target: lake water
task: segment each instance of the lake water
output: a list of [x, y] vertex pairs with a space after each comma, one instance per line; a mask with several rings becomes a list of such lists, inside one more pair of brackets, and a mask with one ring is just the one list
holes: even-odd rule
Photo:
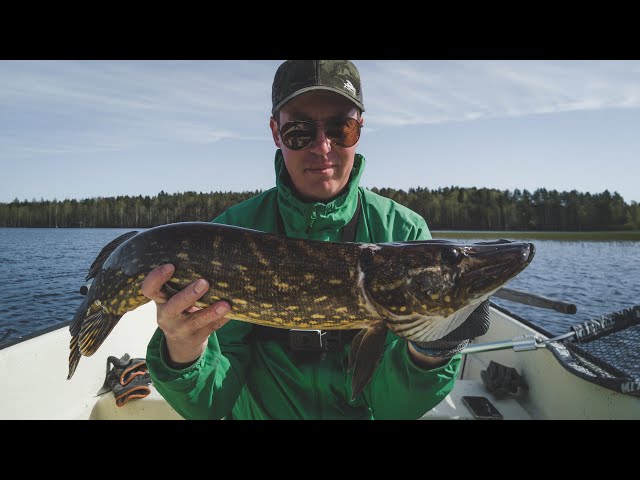
[[[0, 228], [0, 340], [14, 339], [60, 323], [70, 321], [83, 299], [79, 292], [89, 267], [103, 246], [114, 238], [132, 229], [40, 229]], [[640, 303], [640, 242], [591, 242], [531, 240], [536, 246], [536, 255], [531, 265], [519, 276], [508, 284], [509, 288], [517, 289], [577, 304], [578, 312], [574, 315], [566, 315], [550, 310], [530, 307], [500, 299], [492, 299], [498, 304], [554, 334], [565, 333], [572, 324], [581, 322]], [[471, 243], [475, 240], [464, 239], [462, 243]]]

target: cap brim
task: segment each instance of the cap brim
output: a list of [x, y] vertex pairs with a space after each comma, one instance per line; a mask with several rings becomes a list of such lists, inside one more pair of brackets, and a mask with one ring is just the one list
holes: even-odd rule
[[306, 93], [310, 91], [319, 90], [329, 91], [340, 95], [348, 100], [356, 106], [363, 112], [365, 111], [363, 104], [351, 96], [336, 88], [328, 86], [310, 86], [301, 89], [293, 93], [286, 97], [277, 104], [272, 108], [272, 116], [277, 111], [284, 105], [294, 98], [302, 94]]

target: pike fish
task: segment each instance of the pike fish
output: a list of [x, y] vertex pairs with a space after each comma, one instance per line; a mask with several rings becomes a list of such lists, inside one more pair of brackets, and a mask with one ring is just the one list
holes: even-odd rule
[[144, 277], [156, 267], [169, 262], [175, 266], [175, 274], [163, 287], [169, 295], [175, 294], [199, 278], [207, 279], [211, 288], [195, 305], [205, 307], [219, 300], [227, 300], [233, 308], [227, 316], [232, 319], [276, 328], [330, 330], [362, 329], [352, 341], [349, 359], [353, 398], [361, 392], [379, 364], [388, 330], [405, 339], [424, 342], [441, 338], [461, 324], [477, 306], [524, 269], [533, 260], [534, 244], [504, 240], [466, 244], [443, 240], [372, 243], [327, 242], [292, 238], [240, 227], [204, 222], [184, 222], [164, 225], [139, 232], [128, 232], [106, 245], [91, 266], [86, 280], [93, 280], [69, 327], [71, 335], [68, 380], [73, 376], [81, 357], [94, 354], [124, 314], [150, 301], [140, 290]]

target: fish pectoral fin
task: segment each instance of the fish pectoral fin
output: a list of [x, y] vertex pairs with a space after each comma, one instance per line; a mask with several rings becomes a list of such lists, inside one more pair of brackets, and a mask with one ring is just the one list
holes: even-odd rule
[[359, 332], [352, 341], [349, 357], [349, 370], [352, 374], [351, 391], [352, 389], [351, 399], [354, 400], [362, 391], [371, 379], [381, 360], [387, 334], [387, 328], [385, 324], [381, 322]]

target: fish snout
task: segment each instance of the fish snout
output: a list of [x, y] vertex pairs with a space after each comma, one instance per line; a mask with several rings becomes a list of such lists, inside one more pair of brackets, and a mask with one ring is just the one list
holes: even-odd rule
[[469, 260], [466, 266], [466, 271], [461, 277], [461, 282], [467, 284], [469, 293], [485, 294], [496, 290], [523, 271], [533, 260], [535, 253], [535, 245], [527, 242], [511, 242], [503, 240], [495, 242], [479, 242], [469, 247], [466, 253]]
[[535, 255], [536, 249], [534, 244], [532, 243], [527, 243], [528, 247], [527, 249], [523, 251], [523, 256], [525, 256], [525, 261], [527, 265], [532, 261]]

